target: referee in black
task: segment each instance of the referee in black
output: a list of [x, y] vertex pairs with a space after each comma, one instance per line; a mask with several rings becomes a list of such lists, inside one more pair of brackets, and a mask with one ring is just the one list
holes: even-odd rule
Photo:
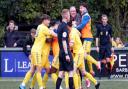
[[[101, 17], [101, 19], [102, 23], [97, 25], [96, 26], [97, 30], [96, 39], [96, 43], [97, 51], [99, 54], [99, 61], [101, 61], [102, 65], [101, 63], [101, 68], [104, 68], [102, 67], [104, 66], [102, 62], [104, 58], [105, 59], [107, 59], [105, 61], [106, 63], [108, 75], [108, 78], [110, 78], [111, 71], [110, 68], [111, 67], [110, 63], [111, 53], [115, 51], [114, 50], [112, 46], [113, 37], [112, 36], [112, 27], [109, 23], [108, 25], [108, 19], [107, 15], [103, 14]], [[101, 78], [101, 74], [103, 70], [104, 69], [101, 69], [100, 73], [99, 78]]]
[[58, 41], [60, 50], [59, 53], [59, 74], [56, 84], [56, 89], [60, 89], [60, 87], [62, 80], [64, 76], [64, 72], [68, 72], [69, 74], [69, 88], [72, 89], [73, 89], [73, 58], [70, 50], [69, 43], [69, 34], [68, 30], [69, 31], [67, 27], [68, 27], [67, 23], [70, 21], [70, 14], [68, 9], [63, 9], [61, 14], [62, 18], [62, 22], [59, 26], [57, 31], [58, 35]]

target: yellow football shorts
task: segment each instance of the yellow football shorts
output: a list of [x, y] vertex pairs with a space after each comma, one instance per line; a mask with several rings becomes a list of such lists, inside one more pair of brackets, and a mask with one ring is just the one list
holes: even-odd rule
[[80, 69], [83, 69], [85, 67], [84, 58], [84, 54], [83, 53], [81, 54], [74, 54], [74, 66], [75, 66]]
[[48, 57], [48, 55], [43, 54], [45, 55], [43, 55], [42, 53], [42, 68], [50, 68], [50, 63]]
[[42, 57], [41, 53], [37, 52], [32, 52], [31, 55], [31, 64], [37, 66], [42, 66], [42, 58], [40, 57]]
[[84, 51], [87, 53], [90, 53], [91, 51], [91, 46], [92, 42], [91, 41], [87, 41], [85, 40], [83, 44]]

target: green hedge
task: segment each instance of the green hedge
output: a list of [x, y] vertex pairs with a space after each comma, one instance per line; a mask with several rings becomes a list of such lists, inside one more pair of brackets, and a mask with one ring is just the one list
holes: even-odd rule
[[3, 41], [4, 33], [4, 27], [2, 26], [0, 26], [0, 47], [3, 47], [4, 45], [3, 43], [4, 39]]

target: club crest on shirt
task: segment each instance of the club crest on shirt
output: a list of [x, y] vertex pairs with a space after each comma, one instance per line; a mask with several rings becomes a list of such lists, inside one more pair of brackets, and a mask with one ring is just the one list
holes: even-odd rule
[[63, 32], [63, 37], [67, 37], [67, 33], [65, 32]]
[[100, 32], [100, 35], [103, 35], [103, 32]]
[[108, 35], [108, 31], [106, 31], [106, 37]]

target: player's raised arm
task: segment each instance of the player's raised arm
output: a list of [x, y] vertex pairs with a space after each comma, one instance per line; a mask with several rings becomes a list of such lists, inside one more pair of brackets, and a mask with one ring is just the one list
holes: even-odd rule
[[91, 19], [89, 15], [88, 16], [88, 12], [87, 14], [83, 15], [83, 18], [81, 22], [76, 28], [81, 31], [90, 20]]

